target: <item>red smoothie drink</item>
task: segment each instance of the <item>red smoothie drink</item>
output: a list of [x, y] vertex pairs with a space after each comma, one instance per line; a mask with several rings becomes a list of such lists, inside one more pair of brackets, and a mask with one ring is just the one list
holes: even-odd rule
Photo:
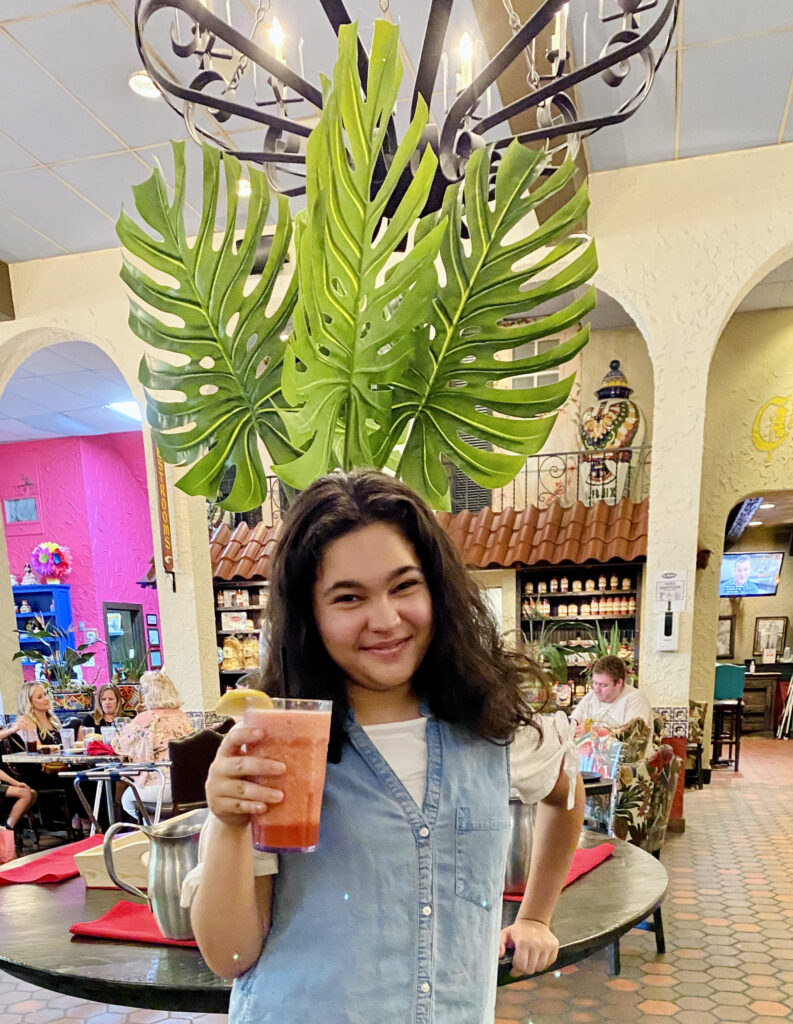
[[285, 763], [286, 769], [284, 775], [264, 777], [262, 781], [284, 792], [284, 799], [279, 803], [268, 806], [267, 812], [251, 818], [253, 844], [255, 848], [273, 852], [311, 852], [318, 844], [321, 805], [325, 774], [332, 701], [277, 699], [273, 698], [273, 709], [250, 709], [245, 712], [243, 720], [246, 726], [252, 726], [263, 731], [264, 737], [256, 744], [247, 744], [247, 751]]

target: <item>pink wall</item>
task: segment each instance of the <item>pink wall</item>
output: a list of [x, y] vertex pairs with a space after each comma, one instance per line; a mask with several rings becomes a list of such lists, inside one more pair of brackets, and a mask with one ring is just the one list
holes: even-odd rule
[[[86, 639], [78, 624], [82, 621], [86, 629], [97, 629], [101, 638], [106, 640], [102, 608], [102, 601], [143, 605], [143, 611], [159, 614], [155, 589], [138, 587], [135, 581], [146, 573], [153, 550], [142, 436], [139, 431], [90, 437], [65, 438], [0, 445], [0, 485], [3, 497], [13, 496], [22, 478], [32, 479], [38, 490], [39, 525], [5, 526], [10, 570], [19, 579], [34, 547], [42, 540], [55, 540], [70, 548], [73, 570], [63, 581], [71, 585], [73, 620], [77, 644]], [[83, 670], [86, 681], [100, 683], [108, 679], [107, 660], [104, 645], [97, 645], [96, 668], [87, 667]]]

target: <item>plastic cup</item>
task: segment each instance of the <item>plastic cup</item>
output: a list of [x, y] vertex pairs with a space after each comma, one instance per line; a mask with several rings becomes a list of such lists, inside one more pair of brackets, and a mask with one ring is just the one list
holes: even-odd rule
[[262, 730], [265, 735], [258, 743], [246, 745], [249, 752], [285, 763], [286, 769], [283, 775], [264, 777], [260, 780], [284, 793], [283, 801], [269, 806], [265, 813], [251, 818], [253, 844], [256, 849], [279, 853], [292, 852], [310, 852], [316, 849], [319, 839], [320, 815], [325, 775], [332, 706], [332, 701], [288, 699], [273, 699], [273, 709], [247, 709], [243, 717], [244, 725]]
[[100, 731], [102, 742], [111, 747], [116, 734], [116, 729], [112, 726], [102, 726]]
[[36, 753], [38, 749], [38, 745], [37, 734], [34, 732], [23, 732], [27, 752], [32, 753]]
[[75, 739], [75, 730], [70, 728], [61, 728], [61, 737], [62, 745], [64, 750], [70, 750], [74, 747]]

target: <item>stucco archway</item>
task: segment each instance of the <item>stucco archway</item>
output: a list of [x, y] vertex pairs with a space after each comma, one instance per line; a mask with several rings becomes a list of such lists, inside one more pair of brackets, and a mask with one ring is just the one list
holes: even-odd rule
[[[698, 529], [699, 545], [712, 552], [708, 566], [696, 573], [691, 698], [711, 701], [719, 610], [718, 585], [726, 519], [734, 504], [749, 496], [789, 489], [793, 475], [793, 308], [763, 310], [750, 313], [735, 313], [736, 308], [756, 284], [793, 255], [793, 241], [762, 262], [746, 280], [733, 301], [731, 314], [716, 344], [709, 367]], [[771, 429], [771, 421], [762, 410], [777, 397], [787, 398], [786, 435], [772, 451], [762, 445], [763, 432]], [[739, 603], [737, 614], [751, 613]]]
[[[118, 249], [16, 265], [11, 270], [17, 320], [0, 324], [0, 384], [2, 388], [22, 360], [37, 349], [59, 341], [80, 339], [97, 345], [118, 365], [135, 399], [142, 402], [144, 396], [136, 377], [143, 346], [127, 327], [128, 301], [119, 277], [121, 261]], [[213, 707], [219, 693], [211, 575], [204, 499], [188, 497], [173, 486], [180, 472], [166, 465], [176, 569], [173, 589], [170, 577], [162, 572], [162, 556], [155, 505], [150, 504], [162, 632], [168, 656], [167, 668], [179, 688], [188, 711]], [[0, 581], [0, 663], [8, 665], [15, 649], [9, 576]], [[144, 423], [146, 473], [150, 499], [156, 494], [155, 469], [148, 428]], [[8, 559], [3, 541], [0, 558]], [[3, 678], [12, 679], [10, 671]]]

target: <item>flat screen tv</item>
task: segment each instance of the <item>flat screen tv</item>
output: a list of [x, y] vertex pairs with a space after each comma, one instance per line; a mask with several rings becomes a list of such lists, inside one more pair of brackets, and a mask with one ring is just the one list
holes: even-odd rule
[[742, 552], [724, 553], [722, 562], [719, 587], [719, 597], [744, 596], [774, 596], [777, 591], [784, 552]]

